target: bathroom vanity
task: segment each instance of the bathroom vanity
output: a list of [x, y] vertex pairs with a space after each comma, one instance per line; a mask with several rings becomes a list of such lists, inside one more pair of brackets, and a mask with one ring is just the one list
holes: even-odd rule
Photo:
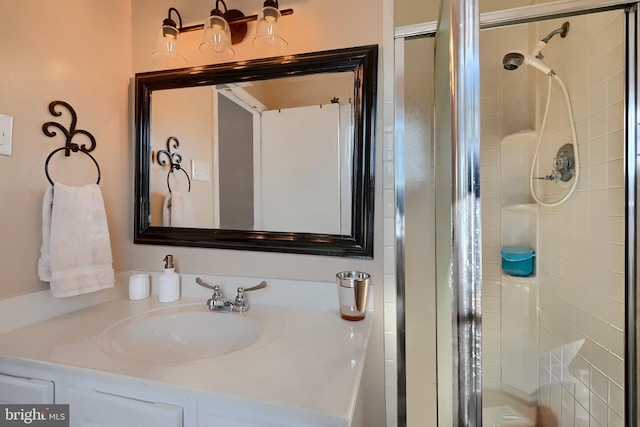
[[256, 304], [246, 313], [211, 313], [202, 299], [187, 298], [175, 303], [161, 304], [153, 297], [142, 301], [130, 301], [121, 297], [0, 335], [0, 403], [69, 404], [71, 427], [81, 425], [179, 427], [331, 426], [343, 427], [360, 425], [358, 391], [362, 375], [367, 343], [371, 328], [371, 315], [359, 323], [342, 320], [336, 310]]

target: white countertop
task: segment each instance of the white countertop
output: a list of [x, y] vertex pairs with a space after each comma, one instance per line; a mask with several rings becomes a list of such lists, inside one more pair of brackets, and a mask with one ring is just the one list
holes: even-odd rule
[[337, 310], [300, 308], [261, 304], [254, 304], [248, 313], [211, 313], [213, 328], [216, 316], [246, 316], [260, 322], [262, 316], [278, 320], [270, 323], [263, 339], [245, 349], [217, 358], [168, 365], [138, 362], [124, 357], [107, 354], [100, 347], [100, 336], [116, 322], [149, 310], [189, 304], [201, 304], [206, 312], [205, 300], [188, 298], [175, 303], [161, 304], [153, 297], [135, 302], [121, 297], [0, 335], [0, 361], [69, 373], [77, 370], [84, 375], [91, 374], [113, 378], [134, 385], [138, 382], [189, 391], [204, 396], [216, 396], [237, 401], [248, 400], [273, 410], [295, 411], [339, 421], [348, 426], [353, 414], [363, 369], [367, 343], [372, 324], [371, 316], [360, 322], [351, 322], [341, 319]]

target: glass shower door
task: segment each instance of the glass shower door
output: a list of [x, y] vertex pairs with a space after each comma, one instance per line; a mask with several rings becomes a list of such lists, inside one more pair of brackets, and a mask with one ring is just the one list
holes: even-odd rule
[[[396, 72], [398, 85], [396, 89], [396, 232], [399, 315], [398, 323], [399, 381], [398, 417], [400, 426], [411, 425], [470, 426], [481, 425], [480, 377], [479, 259], [480, 254], [479, 193], [478, 178], [479, 126], [477, 40], [478, 22], [475, 2], [445, 1], [441, 7], [442, 13], [437, 37], [400, 39], [396, 43]], [[449, 50], [450, 41], [457, 47], [453, 52]]]
[[398, 328], [399, 346], [400, 371], [399, 378], [403, 381], [399, 414], [400, 426], [437, 425], [436, 332], [435, 249], [435, 205], [433, 124], [434, 112], [434, 37], [421, 37], [397, 40], [395, 54], [399, 78], [396, 94], [396, 190], [398, 213], [397, 248], [402, 249], [403, 256], [397, 257], [400, 262], [397, 272], [399, 300], [403, 301]]

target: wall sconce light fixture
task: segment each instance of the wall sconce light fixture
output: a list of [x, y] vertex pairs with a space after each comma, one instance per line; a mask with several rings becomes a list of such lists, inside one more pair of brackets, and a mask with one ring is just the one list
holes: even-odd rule
[[[216, 0], [216, 5], [204, 23], [185, 27], [182, 26], [182, 19], [178, 10], [172, 7], [168, 11], [168, 17], [163, 21], [162, 26], [158, 32], [157, 44], [152, 56], [164, 65], [173, 66], [186, 65], [187, 60], [176, 52], [177, 42], [180, 33], [203, 29], [203, 39], [199, 46], [200, 50], [205, 56], [218, 60], [230, 60], [235, 54], [232, 46], [247, 38], [247, 22], [258, 21], [253, 45], [268, 54], [280, 54], [286, 50], [288, 43], [281, 33], [280, 22], [281, 17], [293, 14], [293, 9], [278, 10], [278, 0], [265, 0], [262, 9], [259, 14], [246, 16], [240, 11], [236, 9], [228, 9], [224, 0]], [[172, 13], [178, 16], [179, 27], [171, 17]], [[219, 8], [221, 2], [223, 10]]]
[[177, 43], [180, 31], [177, 26], [175, 21], [170, 17], [173, 11], [178, 17], [180, 28], [182, 28], [182, 20], [178, 10], [172, 7], [168, 11], [168, 15], [166, 19], [164, 19], [161, 27], [158, 31], [156, 42], [156, 49], [151, 53], [155, 61], [167, 66], [179, 66], [186, 65], [187, 61], [185, 58], [177, 53]]
[[[231, 28], [228, 20], [234, 18], [241, 18], [245, 16], [238, 10], [233, 9], [228, 10], [224, 0], [217, 0], [215, 9], [212, 10], [209, 17], [205, 21], [203, 39], [200, 45], [200, 50], [205, 56], [219, 60], [227, 60], [232, 58], [235, 53], [232, 47]], [[234, 30], [236, 38], [240, 37], [242, 29], [246, 35], [246, 23], [242, 24], [237, 24]], [[219, 8], [220, 2], [224, 7], [224, 13]]]
[[288, 45], [286, 39], [282, 36], [280, 20], [282, 15], [278, 8], [277, 0], [265, 0], [263, 8], [259, 16], [255, 36], [253, 40], [253, 45], [262, 50], [272, 54], [278, 54], [284, 52]]

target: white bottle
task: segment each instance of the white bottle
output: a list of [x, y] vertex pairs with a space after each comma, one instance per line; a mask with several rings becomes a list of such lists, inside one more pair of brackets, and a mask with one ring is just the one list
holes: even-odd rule
[[164, 303], [177, 301], [180, 297], [180, 279], [179, 274], [175, 272], [174, 264], [172, 255], [167, 255], [164, 259], [165, 264], [164, 271], [160, 276], [159, 281], [159, 302]]

